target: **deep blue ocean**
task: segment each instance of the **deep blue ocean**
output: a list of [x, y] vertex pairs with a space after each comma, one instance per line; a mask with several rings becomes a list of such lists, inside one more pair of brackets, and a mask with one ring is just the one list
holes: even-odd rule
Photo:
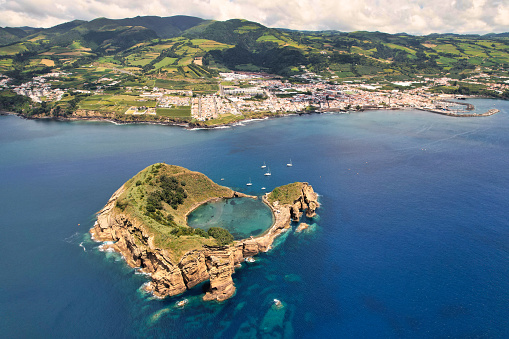
[[[146, 125], [115, 125], [111, 123], [35, 121], [0, 115], [0, 336], [6, 338], [132, 338], [137, 337], [178, 338], [509, 338], [509, 102], [479, 99], [470, 101], [482, 111], [496, 106], [502, 112], [487, 118], [455, 118], [418, 111], [370, 111], [357, 113], [296, 116], [260, 121], [225, 129], [188, 131], [177, 127]], [[205, 173], [214, 181], [246, 193], [259, 195], [277, 186], [296, 181], [308, 181], [320, 195], [321, 206], [307, 233], [288, 232], [278, 239], [275, 248], [237, 270], [233, 277], [238, 292], [225, 303], [201, 302], [204, 283], [178, 297], [155, 300], [139, 290], [148, 279], [127, 266], [117, 254], [101, 252], [86, 232], [94, 225], [95, 216], [116, 189], [144, 167], [157, 162], [174, 164]], [[266, 178], [260, 166], [265, 160], [273, 175]], [[190, 301], [182, 310], [173, 306], [185, 297]], [[272, 307], [274, 297], [284, 303], [282, 310]], [[285, 167], [291, 157], [293, 168]], [[251, 177], [253, 186], [245, 186]]]

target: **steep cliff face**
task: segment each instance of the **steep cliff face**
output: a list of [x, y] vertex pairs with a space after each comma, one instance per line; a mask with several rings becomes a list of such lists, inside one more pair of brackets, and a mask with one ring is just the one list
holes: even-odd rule
[[203, 299], [206, 300], [213, 300], [222, 301], [231, 297], [234, 293], [236, 288], [233, 283], [232, 275], [234, 272], [234, 248], [227, 246], [223, 248], [213, 248], [205, 250], [206, 256], [206, 264], [210, 277], [210, 291], [206, 293]]
[[289, 228], [291, 219], [301, 215], [304, 210], [308, 216], [313, 216], [318, 205], [317, 196], [310, 185], [303, 183], [300, 195], [293, 204], [279, 205], [277, 201], [272, 205], [265, 198], [264, 200], [271, 208], [275, 217], [275, 224], [262, 236], [236, 241], [232, 245], [220, 247], [216, 246], [205, 246], [201, 249], [189, 251], [176, 261], [170, 249], [162, 249], [154, 245], [154, 237], [147, 230], [141, 222], [115, 207], [118, 197], [123, 193], [123, 187], [118, 190], [110, 199], [104, 208], [99, 212], [96, 223], [90, 232], [96, 241], [113, 242], [111, 247], [122, 254], [129, 266], [139, 268], [151, 276], [151, 280], [146, 289], [159, 297], [173, 296], [182, 293], [203, 281], [210, 280], [210, 289], [202, 299], [222, 301], [229, 298], [236, 292], [232, 277], [236, 266], [246, 258], [268, 250], [276, 237]]
[[316, 215], [316, 210], [319, 206], [318, 200], [318, 195], [314, 191], [311, 185], [303, 183], [302, 187], [302, 191], [300, 197], [296, 199], [291, 207], [291, 216], [293, 221], [298, 222], [301, 216], [303, 211], [305, 211], [307, 217], [311, 218]]

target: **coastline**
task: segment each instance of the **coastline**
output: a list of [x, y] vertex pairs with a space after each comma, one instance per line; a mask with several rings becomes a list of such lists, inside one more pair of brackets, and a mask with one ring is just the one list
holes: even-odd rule
[[0, 108], [0, 115], [13, 115], [23, 117], [20, 113], [18, 113], [10, 111], [2, 110]]
[[[365, 111], [374, 110], [384, 110], [391, 111], [398, 110], [413, 109], [453, 117], [481, 117], [490, 116], [500, 112], [498, 109], [491, 109], [483, 113], [458, 114], [453, 111], [445, 110], [446, 111], [424, 107], [376, 107], [368, 106], [357, 109], [352, 109], [346, 110], [337, 108], [325, 109], [325, 108], [309, 111], [304, 111], [277, 113], [273, 113], [259, 117], [246, 117], [243, 119], [225, 123], [210, 125], [200, 122], [195, 123], [185, 122], [159, 121], [150, 121], [146, 120], [134, 121], [128, 121], [105, 117], [53, 117], [49, 116], [37, 117], [28, 117], [23, 114], [10, 111], [0, 110], [0, 115], [14, 115], [26, 120], [40, 120], [70, 122], [76, 121], [93, 122], [105, 122], [117, 125], [135, 125], [139, 124], [148, 125], [156, 125], [181, 127], [188, 130], [208, 130], [229, 128], [237, 126], [242, 126], [246, 123], [286, 117], [291, 116], [300, 116], [312, 114], [348, 114]], [[495, 98], [475, 96], [471, 96], [470, 99], [477, 99], [481, 98], [492, 99], [497, 99]], [[472, 107], [468, 110], [473, 110], [474, 105], [468, 104]]]
[[[300, 116], [314, 114], [349, 114], [353, 112], [359, 112], [367, 110], [395, 110], [406, 109], [404, 108], [364, 108], [366, 109], [343, 111], [321, 110], [317, 110], [305, 112], [293, 112], [273, 114], [258, 118], [247, 117], [243, 119], [230, 122], [213, 125], [177, 122], [153, 121], [127, 121], [103, 117], [72, 117], [68, 118], [64, 117], [53, 117], [49, 116], [39, 117], [28, 117], [21, 113], [10, 112], [6, 111], [0, 111], [0, 115], [14, 115], [27, 120], [55, 121], [66, 122], [76, 122], [80, 121], [87, 122], [98, 122], [111, 123], [117, 125], [156, 125], [181, 127], [187, 130], [204, 130], [223, 129], [238, 126], [244, 126], [245, 123], [295, 116]], [[6, 114], [1, 114], [2, 112]]]

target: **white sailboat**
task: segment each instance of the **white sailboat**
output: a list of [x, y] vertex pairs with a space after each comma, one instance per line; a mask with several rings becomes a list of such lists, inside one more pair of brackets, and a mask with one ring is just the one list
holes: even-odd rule
[[251, 186], [252, 185], [251, 178], [250, 179], [248, 183], [246, 183], [246, 186]]
[[265, 161], [264, 163], [261, 167], [262, 169], [266, 168], [266, 166]]
[[289, 163], [287, 163], [287, 167], [292, 167], [293, 165], [291, 160], [291, 158]]
[[270, 176], [271, 175], [270, 168], [268, 168], [266, 173], [263, 175], [267, 176]]

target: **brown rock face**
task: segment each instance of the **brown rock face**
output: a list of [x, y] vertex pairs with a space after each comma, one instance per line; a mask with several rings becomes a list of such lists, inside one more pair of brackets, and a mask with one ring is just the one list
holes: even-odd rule
[[237, 241], [232, 245], [221, 247], [205, 247], [201, 249], [187, 252], [176, 263], [169, 250], [157, 248], [154, 244], [152, 236], [138, 220], [120, 211], [115, 205], [118, 198], [123, 192], [123, 187], [114, 193], [104, 208], [99, 212], [96, 223], [90, 232], [95, 241], [114, 241], [112, 247], [123, 255], [128, 265], [141, 268], [143, 272], [150, 274], [152, 280], [145, 289], [160, 297], [172, 296], [182, 293], [203, 281], [210, 280], [210, 289], [202, 299], [221, 301], [228, 299], [236, 292], [232, 277], [236, 265], [243, 261], [245, 257], [250, 257], [260, 252], [269, 250], [274, 239], [289, 228], [291, 219], [298, 220], [305, 209], [308, 216], [314, 216], [318, 207], [317, 196], [310, 185], [303, 183], [302, 194], [292, 205], [269, 204], [264, 196], [264, 202], [272, 209], [275, 219], [273, 226], [261, 236]]
[[259, 246], [257, 241], [253, 239], [253, 240], [250, 239], [243, 242], [242, 254], [243, 253], [243, 258], [250, 257], [259, 253]]
[[208, 279], [209, 278], [209, 274], [205, 260], [205, 256], [203, 252], [197, 251], [194, 251], [186, 253], [179, 263], [179, 267], [182, 273], [187, 288], [191, 288], [199, 283]]
[[152, 280], [153, 292], [156, 296], [163, 297], [169, 295], [176, 295], [184, 292], [187, 288], [184, 282], [180, 269], [176, 266], [171, 266], [160, 266], [152, 275]]
[[312, 218], [312, 217], [316, 216], [316, 212], [315, 212], [318, 207], [317, 205], [318, 204], [313, 201], [311, 201], [308, 206], [309, 206], [307, 210], [306, 211], [306, 215], [308, 218]]
[[318, 196], [313, 190], [311, 186], [307, 183], [303, 183], [302, 192], [301, 196], [296, 200], [294, 202], [290, 209], [291, 217], [294, 222], [298, 222], [303, 214], [302, 211], [306, 211], [306, 216], [310, 218], [316, 216], [316, 209], [320, 206], [317, 200]]
[[302, 215], [301, 208], [302, 210], [302, 205], [300, 200], [297, 200], [291, 208], [291, 212], [292, 220], [296, 222], [298, 222], [300, 218]]
[[316, 214], [316, 209], [319, 208], [318, 198], [318, 194], [316, 194], [310, 185], [304, 185], [303, 190], [303, 203], [307, 204], [306, 216], [310, 218], [315, 216]]
[[231, 276], [234, 272], [234, 254], [229, 245], [223, 249], [214, 249], [207, 253], [206, 262], [210, 275], [210, 291], [206, 293], [203, 299], [206, 300], [213, 300], [222, 301], [231, 297], [234, 293], [236, 288], [235, 287]]

